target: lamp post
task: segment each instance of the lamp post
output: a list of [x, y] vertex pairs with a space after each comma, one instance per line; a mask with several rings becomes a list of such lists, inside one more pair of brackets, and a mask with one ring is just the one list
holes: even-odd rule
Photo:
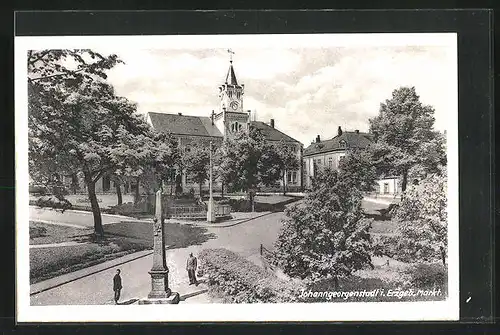
[[213, 156], [212, 158], [213, 145], [212, 141], [210, 141], [209, 154], [209, 162], [210, 160], [209, 169], [209, 198], [207, 212], [207, 223], [211, 223], [215, 222], [215, 212], [213, 196]]

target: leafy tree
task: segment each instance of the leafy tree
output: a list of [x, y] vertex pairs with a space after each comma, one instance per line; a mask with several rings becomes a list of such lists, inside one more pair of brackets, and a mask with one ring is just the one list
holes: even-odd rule
[[254, 197], [257, 188], [261, 183], [267, 185], [276, 181], [280, 172], [275, 163], [276, 156], [259, 130], [251, 127], [248, 132], [241, 132], [236, 135], [234, 139], [229, 139], [224, 142], [221, 148], [221, 161], [219, 170], [222, 178], [232, 190], [244, 190], [248, 195], [253, 212], [255, 210]]
[[138, 185], [135, 189], [134, 202], [139, 202], [139, 185], [142, 185], [148, 193], [160, 188], [163, 180], [168, 178], [174, 165], [178, 160], [177, 144], [171, 135], [162, 133], [154, 132], [148, 125], [144, 123], [145, 129], [140, 134], [135, 134], [128, 131], [123, 126], [119, 127], [116, 133], [117, 141], [109, 150], [109, 154], [112, 161], [115, 166], [115, 174], [123, 179], [133, 181]]
[[191, 177], [193, 181], [199, 184], [199, 193], [201, 198], [202, 192], [202, 186], [209, 177], [209, 173], [210, 157], [209, 147], [201, 143], [195, 143], [190, 146], [189, 150], [184, 152], [182, 156], [183, 166], [185, 167], [186, 171]]
[[[402, 192], [406, 190], [410, 170], [416, 166], [420, 165], [422, 169], [428, 173], [432, 173], [441, 165], [446, 164], [445, 152], [442, 147], [443, 143], [438, 132], [434, 130], [434, 107], [427, 105], [422, 105], [414, 87], [400, 87], [392, 92], [392, 97], [381, 104], [378, 117], [370, 119], [370, 130], [376, 143], [373, 147], [374, 156], [374, 162], [377, 166], [379, 171], [384, 174], [396, 174], [402, 176]], [[422, 153], [433, 151], [437, 156], [429, 156]]]
[[395, 218], [398, 222], [397, 237], [392, 242], [394, 249], [394, 254], [396, 258], [406, 261], [413, 261], [417, 260], [428, 261], [440, 260], [445, 264], [447, 249], [447, 188], [446, 175], [444, 170], [439, 173], [435, 173], [428, 176], [417, 184], [409, 187], [407, 194], [395, 212]]
[[362, 192], [367, 192], [372, 191], [374, 186], [377, 175], [375, 166], [373, 165], [372, 158], [372, 154], [370, 150], [350, 149], [341, 161], [339, 165], [339, 170], [340, 178], [353, 187]]
[[274, 146], [277, 156], [276, 162], [279, 167], [280, 177], [282, 181], [283, 189], [283, 195], [286, 195], [287, 188], [286, 187], [286, 180], [287, 172], [292, 171], [299, 169], [300, 165], [300, 161], [294, 148], [285, 142], [286, 141], [281, 140], [278, 144]]
[[118, 144], [117, 131], [122, 129], [137, 135], [145, 131], [145, 123], [135, 115], [136, 107], [126, 99], [115, 95], [113, 88], [106, 81], [106, 71], [119, 62], [118, 58], [114, 55], [106, 57], [89, 50], [44, 50], [42, 51], [29, 51], [28, 58], [29, 148], [30, 174], [36, 178], [48, 171], [55, 171], [60, 174], [68, 175], [81, 172], [85, 182], [94, 217], [94, 231], [99, 236], [103, 236], [102, 220], [94, 185], [102, 176], [113, 171], [115, 165], [109, 153], [110, 148]]
[[370, 251], [371, 247], [370, 235], [368, 231], [371, 225], [371, 221], [363, 218], [361, 207], [362, 194], [349, 183], [343, 180], [337, 171], [329, 169], [321, 170], [313, 179], [312, 188], [305, 198], [303, 203], [289, 208], [285, 211], [286, 217], [276, 243], [276, 251], [274, 261], [288, 275], [312, 281], [323, 278], [333, 278], [338, 285], [338, 278], [349, 275], [354, 271], [371, 265]]

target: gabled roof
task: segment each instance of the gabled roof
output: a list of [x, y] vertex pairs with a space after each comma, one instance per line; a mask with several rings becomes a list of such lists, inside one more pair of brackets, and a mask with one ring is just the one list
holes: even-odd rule
[[274, 141], [278, 141], [283, 140], [289, 142], [295, 142], [300, 143], [300, 142], [269, 125], [263, 122], [259, 121], [251, 121], [250, 124], [257, 129], [261, 131], [261, 132], [267, 140]]
[[210, 117], [205, 117], [185, 115], [150, 112], [148, 114], [154, 129], [161, 132], [166, 132], [179, 135], [187, 135], [213, 137], [223, 137], [223, 136], [216, 126], [212, 124]]
[[232, 61], [231, 60], [230, 66], [228, 72], [226, 76], [225, 83], [231, 85], [238, 85], [236, 77], [232, 63]]
[[[313, 155], [313, 154], [330, 152], [331, 151], [344, 150], [347, 148], [356, 148], [363, 149], [367, 147], [372, 142], [370, 134], [361, 132], [348, 132], [344, 131], [341, 135], [338, 135], [331, 139], [318, 142], [320, 143], [313, 143], [307, 147], [304, 151], [304, 156]], [[345, 147], [341, 144], [344, 142], [345, 143]]]

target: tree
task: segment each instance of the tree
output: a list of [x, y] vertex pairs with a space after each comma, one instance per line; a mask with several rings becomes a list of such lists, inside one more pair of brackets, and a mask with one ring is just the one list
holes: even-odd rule
[[396, 234], [395, 238], [386, 241], [389, 245], [395, 258], [405, 261], [424, 261], [429, 262], [437, 260], [441, 260], [444, 266], [447, 252], [447, 191], [446, 172], [443, 170], [438, 173], [431, 174], [417, 184], [409, 186], [407, 194], [395, 212], [394, 218], [398, 222]]
[[[408, 182], [408, 176], [411, 169], [419, 165], [427, 172], [435, 171], [439, 166], [446, 163], [445, 151], [442, 147], [443, 142], [439, 138], [439, 133], [434, 130], [434, 107], [427, 105], [422, 105], [414, 87], [400, 87], [392, 92], [392, 97], [381, 104], [378, 116], [369, 120], [370, 124], [370, 130], [376, 143], [373, 147], [374, 153], [374, 162], [377, 166], [379, 171], [384, 174], [396, 174], [402, 177], [402, 191], [405, 192]], [[430, 150], [440, 155], [431, 159], [423, 153]]]
[[145, 128], [140, 134], [135, 134], [128, 131], [122, 126], [117, 129], [116, 135], [117, 139], [116, 144], [109, 149], [109, 155], [115, 167], [115, 174], [123, 179], [134, 181], [137, 186], [135, 190], [134, 202], [137, 203], [140, 197], [139, 190], [139, 185], [142, 185], [149, 194], [162, 187], [162, 181], [168, 179], [175, 164], [179, 159], [176, 140], [169, 134], [156, 132], [144, 123]]
[[222, 179], [234, 190], [244, 190], [248, 195], [253, 212], [255, 209], [254, 198], [257, 187], [262, 183], [266, 185], [276, 181], [279, 176], [280, 171], [276, 164], [274, 151], [270, 149], [269, 145], [259, 130], [251, 127], [247, 132], [241, 132], [236, 135], [234, 139], [227, 139], [221, 148], [221, 156], [220, 171]]
[[276, 243], [275, 261], [277, 266], [281, 267], [285, 273], [291, 276], [313, 281], [322, 278], [332, 278], [338, 284], [338, 278], [350, 275], [354, 271], [371, 265], [370, 251], [371, 247], [370, 235], [368, 231], [371, 225], [371, 221], [363, 218], [361, 207], [362, 194], [341, 178], [338, 172], [330, 169], [320, 171], [313, 179], [312, 188], [305, 198], [303, 203], [289, 208], [285, 211], [286, 217]]
[[101, 238], [104, 234], [100, 210], [95, 191], [95, 184], [102, 176], [113, 171], [115, 167], [109, 153], [110, 148], [118, 144], [117, 131], [120, 127], [129, 132], [139, 134], [145, 130], [145, 123], [135, 115], [136, 107], [126, 99], [116, 95], [113, 89], [106, 81], [106, 71], [119, 62], [116, 55], [105, 57], [90, 50], [44, 50], [42, 51], [29, 51], [28, 56], [29, 150], [30, 170], [31, 176], [39, 176], [45, 170], [54, 170], [58, 173], [68, 175], [79, 172], [83, 174], [94, 218], [94, 231]]
[[274, 147], [278, 156], [277, 158], [277, 162], [279, 166], [283, 188], [283, 195], [286, 195], [287, 188], [286, 183], [287, 172], [297, 170], [300, 166], [300, 162], [294, 147], [282, 140]]
[[202, 195], [202, 186], [209, 176], [210, 153], [208, 147], [202, 143], [194, 143], [182, 156], [183, 166], [185, 167], [186, 171], [191, 177], [193, 181], [199, 184], [199, 190], [200, 198]]
[[339, 165], [339, 175], [342, 180], [361, 192], [369, 192], [373, 190], [376, 178], [376, 169], [372, 161], [372, 154], [370, 148], [366, 150], [360, 149], [350, 149], [341, 161]]

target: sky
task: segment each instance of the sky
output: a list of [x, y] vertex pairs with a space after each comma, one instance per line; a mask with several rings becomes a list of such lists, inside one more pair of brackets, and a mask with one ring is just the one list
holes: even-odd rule
[[[238, 82], [245, 84], [243, 108], [254, 112], [257, 120], [268, 122], [272, 117], [275, 121], [275, 127], [307, 145], [319, 134], [323, 140], [336, 136], [338, 125], [347, 130], [368, 131], [368, 120], [378, 114], [381, 103], [390, 98], [393, 90], [401, 86], [414, 86], [423, 103], [435, 107], [436, 130], [447, 130], [450, 113], [457, 113], [457, 90], [456, 75], [457, 63], [456, 48], [445, 45], [410, 45], [380, 46], [376, 45], [332, 46], [321, 47], [321, 45], [293, 47], [267, 44], [262, 47], [255, 45], [245, 46], [240, 43], [235, 47], [228, 45], [234, 52], [233, 63]], [[209, 116], [212, 110], [218, 111], [218, 86], [223, 83], [229, 66], [229, 55], [226, 48], [218, 46], [213, 48], [207, 47], [201, 48], [136, 48], [130, 45], [112, 50], [125, 62], [110, 70], [109, 79], [118, 94], [136, 102], [140, 113], [154, 112], [179, 113], [190, 115]]]

